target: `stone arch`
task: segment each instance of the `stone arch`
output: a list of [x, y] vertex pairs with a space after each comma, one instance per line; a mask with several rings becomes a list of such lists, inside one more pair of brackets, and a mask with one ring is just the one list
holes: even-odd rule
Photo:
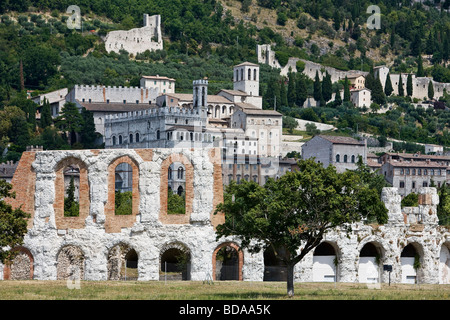
[[450, 284], [450, 241], [446, 241], [448, 242], [443, 243], [440, 250], [439, 261], [439, 284]]
[[75, 280], [83, 280], [85, 271], [85, 255], [82, 249], [77, 245], [72, 244], [68, 244], [61, 247], [56, 257], [57, 275], [57, 280], [66, 280], [70, 279]]
[[[55, 223], [57, 229], [79, 229], [85, 227], [85, 219], [88, 217], [90, 209], [90, 194], [88, 178], [88, 167], [80, 158], [69, 156], [59, 161], [55, 167], [55, 171], [56, 175], [55, 180], [55, 200], [53, 205], [55, 213]], [[79, 195], [78, 198], [78, 216], [65, 216], [65, 200], [66, 186], [64, 174], [67, 167], [75, 167], [79, 169], [78, 182], [73, 182], [78, 184]]]
[[[212, 269], [213, 267], [212, 276], [213, 280], [236, 280], [243, 281], [242, 267], [243, 269], [244, 257], [243, 252], [237, 244], [233, 242], [224, 242], [217, 246], [213, 253], [212, 258]], [[227, 250], [231, 257], [230, 261], [222, 260], [218, 271], [218, 261], [217, 256], [222, 250]]]
[[407, 245], [402, 248], [400, 257], [401, 269], [401, 283], [408, 283], [412, 284], [420, 282], [420, 279], [423, 275], [423, 257], [424, 253], [422, 245], [417, 242], [410, 241]]
[[[159, 220], [165, 224], [188, 224], [190, 220], [190, 216], [192, 212], [194, 193], [193, 179], [194, 175], [194, 168], [192, 162], [183, 154], [179, 153], [175, 153], [170, 155], [165, 159], [164, 159], [161, 165], [160, 192], [160, 207]], [[180, 163], [184, 166], [185, 184], [185, 214], [168, 214], [168, 170], [171, 164], [176, 162]]]
[[[111, 161], [108, 167], [108, 200], [105, 206], [105, 231], [108, 233], [116, 233], [121, 231], [121, 228], [132, 227], [136, 220], [136, 216], [139, 211], [139, 166], [136, 160], [127, 155], [123, 155]], [[115, 215], [115, 190], [116, 168], [120, 163], [126, 163], [131, 167], [132, 177], [132, 189], [131, 193], [132, 203], [131, 214], [127, 215]]]
[[339, 251], [336, 243], [328, 241], [323, 241], [316, 247], [313, 253], [312, 278], [313, 282], [337, 282], [338, 276], [338, 271]]
[[358, 278], [360, 283], [380, 283], [380, 278], [382, 262], [384, 258], [384, 250], [382, 246], [376, 241], [367, 241], [361, 247], [359, 251], [358, 270]]
[[[161, 247], [159, 256], [159, 260], [160, 280], [190, 280], [191, 262], [191, 251], [188, 246], [183, 243], [179, 241], [174, 241], [165, 244]], [[170, 275], [167, 278], [167, 273]]]
[[107, 274], [108, 280], [137, 280], [139, 276], [138, 271], [139, 254], [133, 247], [128, 244], [123, 242], [119, 242], [112, 247], [108, 250], [107, 261]]
[[17, 246], [12, 250], [15, 254], [15, 255], [11, 262], [5, 264], [4, 269], [4, 280], [32, 280], [34, 272], [34, 259], [32, 254], [28, 248], [21, 246]]
[[[276, 256], [272, 247], [269, 247], [264, 250], [263, 256], [264, 258], [264, 272], [263, 281], [287, 281], [287, 265], [280, 259]], [[280, 255], [284, 254], [281, 251]]]

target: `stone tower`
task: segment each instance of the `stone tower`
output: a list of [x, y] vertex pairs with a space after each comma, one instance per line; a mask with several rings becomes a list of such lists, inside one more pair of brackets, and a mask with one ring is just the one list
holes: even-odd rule
[[208, 85], [208, 81], [205, 77], [205, 79], [198, 80], [194, 80], [193, 83], [193, 106], [194, 108], [198, 108], [207, 107], [207, 97]]
[[238, 90], [242, 91], [251, 96], [259, 96], [259, 65], [249, 62], [245, 62], [238, 65], [234, 66], [234, 74], [233, 78], [234, 90]]

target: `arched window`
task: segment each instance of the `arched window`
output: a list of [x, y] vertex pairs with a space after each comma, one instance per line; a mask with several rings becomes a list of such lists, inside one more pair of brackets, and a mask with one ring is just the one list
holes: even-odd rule
[[115, 215], [132, 215], [132, 198], [133, 186], [132, 188], [133, 180], [133, 174], [131, 165], [127, 163], [123, 162], [116, 166], [115, 171]]
[[123, 143], [123, 139], [121, 135], [119, 135], [118, 139], [119, 137], [118, 141], [119, 139], [119, 144], [122, 144]]
[[344, 163], [347, 163], [347, 155], [344, 155]]
[[112, 145], [116, 145], [116, 138], [114, 135], [112, 138]]
[[251, 80], [251, 70], [249, 67], [248, 72], [248, 80]]
[[129, 143], [133, 143], [133, 135], [131, 132], [129, 135]]
[[252, 80], [256, 81], [257, 79], [257, 70], [255, 67], [254, 72], [254, 79]]
[[336, 156], [336, 163], [339, 163], [340, 161], [340, 156], [338, 153]]
[[239, 81], [239, 72], [240, 71], [236, 70], [235, 81]]
[[157, 130], [156, 133], [156, 139], [159, 140], [160, 138], [160, 130]]
[[140, 138], [139, 133], [136, 133], [135, 140], [136, 144], [138, 142], [140, 142]]
[[351, 158], [351, 162], [354, 163], [355, 163], [355, 155], [352, 155]]

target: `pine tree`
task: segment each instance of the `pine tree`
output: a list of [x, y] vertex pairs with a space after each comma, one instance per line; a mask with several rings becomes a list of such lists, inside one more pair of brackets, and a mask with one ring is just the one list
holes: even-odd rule
[[434, 90], [432, 81], [430, 79], [428, 86], [428, 97], [429, 99], [433, 99], [434, 97]]
[[404, 96], [404, 90], [403, 86], [402, 77], [400, 73], [399, 75], [398, 91], [398, 96]]
[[406, 87], [407, 95], [411, 97], [413, 93], [412, 76], [411, 74], [408, 74]]
[[322, 82], [322, 96], [324, 101], [327, 102], [332, 99], [332, 86], [331, 75], [326, 72], [326, 74]]
[[40, 123], [40, 127], [43, 129], [44, 129], [52, 124], [53, 122], [51, 115], [51, 111], [50, 106], [48, 99], [44, 98], [44, 100], [41, 111]]
[[390, 73], [387, 74], [384, 90], [384, 92], [386, 96], [390, 96], [392, 94], [393, 90], [391, 79], [390, 77]]
[[350, 95], [349, 82], [347, 76], [346, 76], [344, 80], [344, 102], [349, 102], [350, 100]]
[[306, 84], [306, 81], [303, 74], [301, 74], [301, 73], [297, 75], [296, 86], [295, 84], [296, 94], [296, 104], [298, 107], [302, 107], [308, 96]]
[[322, 98], [322, 91], [320, 79], [318, 73], [318, 71], [316, 71], [316, 73], [314, 83], [314, 90], [313, 95], [314, 99], [319, 103]]

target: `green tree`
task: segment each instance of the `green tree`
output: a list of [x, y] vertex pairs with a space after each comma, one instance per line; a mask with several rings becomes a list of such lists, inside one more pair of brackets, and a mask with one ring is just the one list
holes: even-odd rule
[[322, 88], [321, 83], [318, 72], [317, 70], [316, 73], [313, 88], [314, 88], [313, 97], [317, 102], [320, 102], [322, 99]]
[[326, 72], [326, 74], [323, 79], [322, 84], [322, 96], [324, 101], [327, 102], [332, 99], [332, 86], [331, 75]]
[[292, 134], [294, 129], [296, 128], [298, 124], [294, 117], [288, 116], [283, 116], [282, 118], [283, 128], [287, 128], [288, 132]]
[[81, 135], [80, 133], [81, 139], [81, 141], [85, 149], [86, 148], [94, 148], [96, 145], [96, 140], [98, 135], [96, 131], [93, 114], [92, 112], [83, 107], [81, 111], [81, 115], [83, 120], [82, 122]]
[[80, 132], [82, 128], [83, 119], [75, 104], [76, 103], [66, 102], [63, 107], [61, 111], [61, 115], [57, 117], [56, 122], [57, 126], [64, 132], [68, 133], [69, 137], [68, 141], [71, 145], [77, 141], [76, 134]]
[[414, 207], [418, 206], [418, 194], [414, 193], [410, 193], [402, 199], [401, 204], [402, 207]]
[[439, 203], [437, 207], [437, 215], [439, 220], [439, 224], [442, 225], [450, 225], [450, 192], [449, 188], [446, 183], [443, 183], [441, 187], [439, 188], [438, 189]]
[[12, 260], [14, 256], [14, 251], [10, 250], [18, 246], [23, 244], [23, 238], [27, 231], [27, 218], [30, 218], [30, 215], [21, 209], [21, 207], [13, 209], [13, 207], [5, 200], [15, 198], [15, 194], [12, 190], [12, 185], [8, 183], [4, 180], [0, 178], [0, 262], [4, 264], [5, 263]]
[[48, 99], [44, 98], [44, 101], [41, 109], [40, 126], [43, 129], [52, 125], [53, 122], [51, 114], [51, 110], [50, 105]]
[[347, 76], [346, 76], [344, 80], [344, 97], [343, 101], [345, 102], [349, 102], [350, 100], [350, 95], [349, 82]]
[[75, 177], [71, 176], [69, 184], [66, 193], [67, 191], [67, 197], [64, 198], [64, 216], [68, 217], [79, 216], [79, 205], [77, 201], [75, 199], [75, 191], [74, 178]]
[[308, 96], [307, 87], [305, 78], [303, 74], [298, 74], [296, 78], [296, 83], [295, 87], [296, 91], [296, 104], [298, 107], [302, 107]]
[[398, 91], [398, 96], [404, 96], [404, 89], [402, 79], [401, 73], [399, 76]]
[[429, 99], [433, 99], [434, 97], [434, 90], [432, 81], [430, 79], [428, 86], [428, 97]]
[[285, 107], [289, 106], [288, 105], [288, 100], [286, 87], [284, 79], [284, 77], [280, 84], [280, 106]]
[[375, 80], [373, 87], [372, 94], [372, 100], [376, 103], [380, 105], [385, 103], [386, 99], [379, 77], [378, 76]]
[[227, 186], [224, 196], [224, 202], [218, 205], [215, 212], [221, 212], [225, 214], [225, 223], [217, 227], [217, 238], [224, 236], [237, 236], [241, 241], [241, 246], [248, 249], [251, 253], [271, 248], [277, 257], [287, 265], [287, 295], [294, 296], [294, 266], [310, 252], [319, 245], [327, 232], [338, 227], [345, 232], [351, 231], [351, 224], [367, 217], [375, 217], [379, 223], [385, 223], [387, 219], [387, 211], [376, 190], [369, 188], [354, 171], [348, 170], [339, 174], [334, 166], [323, 167], [323, 163], [317, 163], [312, 159], [298, 161], [299, 170], [287, 173], [277, 180], [269, 179], [263, 187], [254, 182], [244, 182], [239, 185], [233, 182]]
[[419, 55], [417, 61], [417, 72], [416, 77], [422, 77], [424, 76], [423, 63], [422, 57], [423, 56]]
[[386, 96], [390, 96], [392, 94], [393, 90], [391, 79], [390, 77], [390, 73], [389, 72], [386, 78], [384, 90]]
[[335, 97], [334, 104], [336, 106], [340, 106], [342, 104], [342, 100], [340, 92], [339, 87], [336, 87], [335, 93]]
[[38, 86], [45, 86], [47, 83], [49, 78], [57, 73], [57, 68], [60, 63], [60, 57], [58, 51], [55, 49], [46, 47], [45, 45], [38, 45], [36, 46], [31, 46], [25, 50], [23, 61], [23, 66], [25, 82], [25, 85]]
[[408, 74], [406, 88], [407, 96], [410, 96], [411, 97], [413, 93], [412, 74]]
[[295, 80], [295, 75], [293, 72], [289, 72], [288, 79], [288, 87], [287, 96], [288, 104], [290, 108], [294, 107], [296, 100]]

